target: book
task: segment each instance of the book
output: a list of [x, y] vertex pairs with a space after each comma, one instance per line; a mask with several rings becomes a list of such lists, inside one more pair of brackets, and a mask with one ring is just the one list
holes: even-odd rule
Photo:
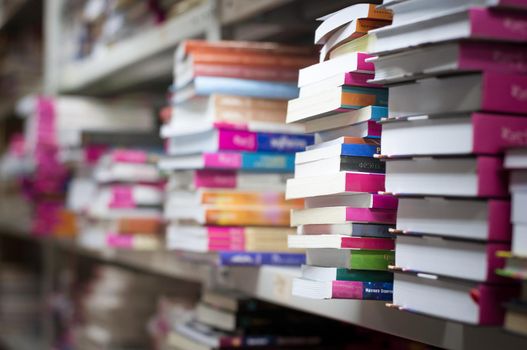
[[147, 235], [123, 234], [119, 234], [109, 233], [106, 237], [106, 242], [108, 247], [113, 248], [134, 250], [149, 251], [160, 249], [162, 246], [162, 241], [160, 238], [153, 235]]
[[420, 47], [377, 57], [372, 60], [375, 66], [375, 77], [373, 81], [378, 84], [392, 84], [435, 76], [461, 72], [471, 73], [475, 71], [486, 71], [527, 73], [527, 55], [522, 50], [521, 44], [495, 42], [467, 41], [458, 41], [451, 43], [439, 44], [431, 46]]
[[381, 85], [369, 83], [369, 80], [373, 80], [375, 76], [372, 74], [348, 72], [337, 74], [316, 82], [301, 87], [299, 91], [299, 97], [302, 98], [316, 95], [325, 91], [343, 86], [367, 87], [370, 88], [378, 88], [382, 87]]
[[[500, 157], [480, 156], [478, 157], [456, 158], [422, 158], [389, 160], [386, 165], [386, 192], [394, 194], [404, 194], [470, 197], [507, 197], [507, 179], [502, 173], [503, 165]], [[446, 176], [449, 181], [444, 181]]]
[[286, 199], [302, 198], [345, 193], [362, 193], [360, 192], [376, 193], [384, 190], [385, 175], [381, 174], [375, 174], [348, 172], [341, 172], [336, 174], [303, 178], [288, 179], [286, 189]]
[[288, 226], [290, 221], [290, 207], [266, 206], [230, 206], [199, 205], [195, 206], [173, 206], [165, 208], [164, 217], [169, 220], [200, 224], [226, 226]]
[[353, 20], [331, 33], [320, 50], [320, 62], [325, 61], [332, 50], [346, 43], [362, 36], [369, 32], [371, 30], [385, 26], [390, 24], [391, 21], [366, 19], [362, 18], [362, 19]]
[[395, 244], [393, 239], [359, 237], [343, 236], [345, 235], [292, 235], [288, 237], [288, 247], [297, 249], [318, 248], [352, 249], [381, 250], [391, 250], [395, 249]]
[[388, 94], [387, 89], [346, 86], [345, 85], [335, 88], [331, 88], [321, 92], [315, 96], [301, 97], [289, 101], [288, 106], [286, 119], [287, 123], [300, 122], [311, 119], [324, 117], [324, 116], [341, 112], [345, 112], [350, 109], [358, 109], [372, 105], [387, 106], [388, 100]]
[[[504, 313], [502, 304], [517, 295], [518, 289], [514, 286], [507, 286], [462, 280], [426, 274], [395, 272], [394, 281], [393, 305], [402, 310], [438, 317], [468, 324], [489, 326], [494, 325], [498, 326], [503, 323]], [[430, 302], [430, 295], [434, 295], [434, 302]]]
[[285, 195], [283, 191], [258, 191], [219, 189], [213, 189], [203, 188], [195, 191], [181, 190], [175, 190], [167, 193], [167, 197], [164, 203], [166, 207], [174, 206], [178, 207], [204, 205], [227, 206], [285, 206], [293, 208], [298, 208], [303, 207], [303, 200], [285, 200]]
[[97, 183], [101, 183], [124, 182], [122, 183], [131, 182], [157, 183], [163, 179], [163, 177], [155, 164], [151, 163], [143, 163], [123, 162], [104, 157], [97, 164], [93, 173], [93, 177]]
[[202, 169], [200, 170], [191, 170], [175, 172], [171, 173], [169, 177], [169, 181], [167, 185], [167, 190], [182, 189], [187, 190], [191, 189], [208, 188], [234, 189], [243, 190], [261, 190], [263, 189], [276, 191], [285, 190], [285, 181], [290, 177], [288, 174], [272, 173], [257, 173], [239, 172], [235, 170]]
[[395, 255], [393, 251], [389, 250], [373, 250], [317, 248], [315, 249], [307, 249], [306, 256], [307, 265], [310, 265], [324, 267], [331, 267], [364, 270], [386, 271], [389, 265], [393, 265], [395, 260]]
[[92, 210], [109, 210], [121, 208], [152, 207], [159, 206], [162, 204], [164, 192], [162, 185], [121, 184], [119, 185], [114, 184], [101, 187], [93, 194], [91, 203], [87, 206]]
[[[313, 161], [339, 156], [371, 157], [372, 157], [376, 154], [380, 153], [380, 148], [378, 145], [365, 143], [361, 144], [347, 143], [339, 143], [335, 140], [327, 143], [319, 144], [314, 148], [308, 149], [305, 151], [297, 151], [295, 158], [295, 164], [303, 163]], [[344, 141], [346, 140], [342, 139], [340, 140]]]
[[315, 31], [315, 37], [314, 44], [325, 44], [329, 36], [337, 29], [345, 25], [351, 21], [354, 21], [363, 18], [367, 18], [373, 20], [383, 20], [388, 22], [392, 20], [392, 15], [391, 11], [376, 8], [376, 5], [372, 4], [355, 4], [320, 18], [318, 20], [322, 22]]
[[397, 26], [408, 23], [412, 23], [429, 19], [450, 13], [463, 11], [473, 7], [502, 7], [506, 9], [515, 8], [525, 8], [525, 5], [520, 1], [494, 0], [471, 0], [460, 2], [453, 0], [429, 3], [425, 0], [413, 0], [411, 1], [394, 1], [387, 4], [383, 4], [383, 8], [393, 12], [393, 18], [392, 25]]
[[517, 302], [510, 302], [506, 304], [506, 312], [505, 316], [504, 325], [505, 330], [521, 335], [525, 336], [527, 334], [526, 330], [527, 322], [527, 307], [525, 302]]
[[357, 270], [332, 267], [323, 267], [307, 265], [302, 265], [301, 270], [301, 276], [305, 279], [319, 281], [348, 281], [371, 282], [393, 282], [393, 273], [386, 271], [375, 271]]
[[[390, 88], [389, 103], [389, 117], [403, 117], [415, 115], [432, 115], [448, 113], [458, 113], [480, 111], [502, 113], [523, 114], [527, 108], [527, 101], [524, 97], [527, 86], [527, 76], [493, 72], [487, 72], [479, 74], [473, 74], [441, 78], [434, 78], [424, 79], [412, 84], [394, 86]], [[425, 104], [420, 102], [425, 100], [430, 102]]]
[[345, 43], [335, 48], [329, 52], [329, 59], [331, 60], [344, 55], [355, 52], [373, 52], [375, 45], [375, 35], [369, 33], [362, 36], [351, 41]]
[[388, 118], [388, 108], [379, 106], [367, 106], [362, 108], [347, 111], [325, 116], [321, 118], [310, 119], [302, 122], [305, 128], [305, 132], [308, 133], [320, 132], [337, 128], [341, 128], [365, 122], [373, 121], [377, 122], [384, 118]]
[[199, 53], [208, 54], [214, 56], [222, 54], [231, 54], [235, 53], [252, 54], [277, 55], [287, 55], [312, 56], [314, 52], [313, 48], [309, 46], [296, 46], [267, 42], [241, 41], [231, 41], [225, 40], [212, 42], [204, 40], [184, 40], [178, 47], [175, 56], [176, 61], [181, 61], [189, 54], [195, 55]]
[[318, 281], [301, 278], [294, 278], [292, 286], [292, 295], [297, 296], [314, 299], [344, 299], [371, 300], [392, 301], [393, 287], [393, 283], [389, 282], [374, 282], [352, 281]]
[[291, 153], [305, 150], [306, 146], [312, 144], [314, 139], [313, 135], [299, 135], [256, 132], [223, 128], [214, 128], [204, 132], [171, 137], [166, 142], [167, 153], [170, 155], [183, 155], [204, 152], [236, 151], [259, 152], [272, 152]]
[[326, 130], [315, 133], [315, 144], [319, 144], [344, 137], [363, 138], [380, 138], [381, 136], [382, 128], [381, 124], [371, 120], [366, 121], [355, 124]]
[[207, 169], [242, 170], [249, 171], [284, 172], [292, 172], [294, 169], [294, 155], [286, 154], [278, 154], [258, 152], [219, 152], [215, 153], [208, 153], [186, 156], [164, 157], [159, 160], [158, 165], [160, 169], [165, 170]]
[[298, 89], [295, 84], [279, 82], [274, 82], [234, 78], [216, 77], [196, 77], [190, 84], [178, 89], [173, 89], [173, 94], [171, 101], [176, 105], [182, 103], [198, 96], [208, 96], [215, 93], [220, 94], [237, 95], [242, 96], [273, 99], [290, 99], [298, 97]]
[[358, 193], [356, 194], [346, 194], [334, 195], [311, 197], [304, 200], [306, 209], [312, 208], [329, 207], [335, 207], [344, 206], [356, 208], [392, 209], [397, 209], [398, 204], [398, 200], [395, 196], [364, 193]]
[[306, 255], [298, 253], [284, 253], [262, 252], [218, 252], [218, 264], [221, 266], [259, 266], [264, 265], [287, 266], [298, 266], [306, 262]]
[[[475, 7], [462, 11], [446, 13], [440, 16], [428, 19], [395, 26], [388, 26], [374, 30], [376, 38], [374, 53], [382, 54], [417, 46], [461, 39], [484, 39], [517, 42], [525, 42], [527, 38], [527, 33], [522, 29], [527, 20], [521, 12], [512, 10], [493, 11], [492, 9]], [[510, 26], [511, 21], [516, 25]]]
[[401, 197], [398, 202], [397, 223], [397, 230], [402, 233], [436, 235], [440, 236], [481, 241], [506, 242], [511, 239], [511, 206], [509, 200], [489, 199], [491, 200], [440, 198], [433, 197], [421, 198], [409, 198]]
[[325, 142], [311, 145], [305, 148], [307, 150], [311, 150], [324, 147], [333, 146], [336, 144], [362, 144], [380, 146], [380, 138], [367, 138], [348, 136], [344, 136]]
[[405, 270], [421, 272], [473, 281], [488, 282], [503, 282], [503, 279], [495, 274], [495, 270], [504, 266], [504, 259], [496, 256], [497, 251], [509, 250], [511, 244], [507, 242], [493, 243], [466, 241], [457, 240], [435, 236], [398, 235], [395, 247], [395, 256], [397, 267]]
[[364, 223], [349, 223], [345, 224], [323, 224], [303, 225], [297, 226], [297, 235], [319, 235], [324, 234], [339, 235], [343, 235], [355, 237], [364, 237], [387, 238], [392, 238], [395, 236], [388, 231], [394, 226], [392, 225]]
[[334, 174], [344, 171], [367, 173], [374, 173], [385, 174], [385, 163], [379, 159], [368, 157], [344, 156], [336, 156], [334, 157], [326, 158], [308, 162], [299, 163], [295, 164], [295, 178], [301, 178]]
[[[467, 115], [436, 118], [420, 117], [394, 121], [383, 124], [382, 143], [382, 154], [388, 156], [437, 155], [499, 154], [512, 147], [527, 146], [527, 139], [518, 136], [527, 133], [527, 121], [524, 117], [482, 113], [472, 113]], [[441, 139], [442, 135], [449, 135], [449, 141], [444, 143]]]
[[348, 72], [357, 73], [363, 73], [370, 74], [374, 73], [374, 67], [373, 63], [367, 62], [366, 59], [370, 58], [370, 55], [362, 53], [350, 53], [331, 60], [320, 63], [317, 63], [308, 67], [301, 69], [298, 76], [298, 87], [301, 88], [308, 85], [319, 82], [323, 80], [339, 74], [350, 73]]
[[357, 208], [341, 206], [335, 207], [312, 208], [306, 209], [293, 209], [291, 212], [291, 226], [295, 226], [313, 224], [342, 224], [350, 222], [375, 223], [386, 224], [395, 224], [396, 218], [396, 211], [392, 209], [381, 209]]

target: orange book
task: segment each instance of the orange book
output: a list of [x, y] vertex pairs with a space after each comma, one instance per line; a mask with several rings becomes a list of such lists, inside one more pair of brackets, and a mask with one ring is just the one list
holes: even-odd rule
[[269, 99], [250, 97], [239, 96], [233, 95], [223, 95], [217, 94], [213, 95], [214, 103], [217, 107], [231, 108], [233, 107], [253, 109], [278, 110], [286, 113], [287, 107], [287, 100], [281, 100]]
[[288, 227], [290, 224], [290, 208], [277, 208], [255, 207], [253, 208], [207, 208], [205, 211], [205, 220], [204, 224], [210, 225], [227, 226], [281, 226]]
[[245, 191], [235, 191], [221, 190], [217, 191], [211, 190], [203, 190], [199, 192], [201, 204], [223, 206], [281, 206], [291, 208], [303, 208], [305, 202], [301, 199], [297, 200], [286, 200], [284, 192], [267, 192]]
[[258, 67], [284, 68], [296, 69], [297, 70], [311, 65], [317, 62], [315, 58], [310, 56], [301, 56], [283, 55], [279, 54], [275, 55], [255, 53], [249, 53], [231, 52], [221, 53], [197, 51], [190, 55], [193, 64], [235, 65]]
[[162, 231], [162, 223], [160, 219], [154, 218], [122, 218], [118, 220], [117, 227], [117, 231], [122, 233], [139, 234], [156, 234]]

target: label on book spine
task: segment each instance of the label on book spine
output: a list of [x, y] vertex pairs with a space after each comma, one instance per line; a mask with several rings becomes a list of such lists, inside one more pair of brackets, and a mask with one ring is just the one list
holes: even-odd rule
[[376, 300], [391, 301], [393, 294], [393, 283], [385, 282], [367, 282], [345, 281], [332, 281], [333, 293], [332, 298], [347, 299], [370, 300]]
[[373, 270], [387, 271], [389, 265], [393, 265], [395, 262], [395, 255], [394, 251], [370, 250], [355, 250], [351, 252], [350, 259], [350, 268], [354, 269]]
[[369, 157], [342, 156], [341, 157], [341, 162], [340, 171], [350, 171], [368, 173], [374, 173], [385, 174], [385, 162], [381, 161], [381, 160]]
[[305, 254], [277, 253], [262, 253], [240, 252], [220, 252], [218, 255], [220, 265], [229, 266], [255, 266], [266, 265], [289, 266], [298, 266], [305, 263]]

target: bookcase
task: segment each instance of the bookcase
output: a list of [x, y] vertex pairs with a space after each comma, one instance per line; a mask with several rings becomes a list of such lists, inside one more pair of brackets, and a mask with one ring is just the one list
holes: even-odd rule
[[[140, 91], [143, 84], [158, 83], [149, 91], [159, 99], [164, 92], [158, 87], [170, 79], [172, 69], [174, 48], [185, 39], [198, 37], [212, 40], [246, 38], [257, 40], [287, 37], [288, 31], [296, 31], [296, 38], [311, 40], [314, 18], [353, 3], [349, 1], [262, 0], [258, 1], [230, 0], [206, 0], [187, 12], [168, 20], [161, 25], [134, 35], [104, 49], [99, 54], [80, 61], [60, 63], [62, 13], [65, 0], [49, 0], [44, 2], [44, 70], [43, 93], [52, 96], [72, 94], [92, 96], [113, 96], [130, 91]], [[51, 293], [57, 266], [79, 258], [125, 268], [133, 271], [206, 285], [216, 283], [242, 291], [258, 299], [420, 342], [441, 348], [458, 349], [494, 349], [498, 347], [520, 349], [527, 347], [527, 339], [507, 333], [499, 328], [469, 326], [449, 321], [387, 308], [383, 303], [346, 300], [314, 301], [291, 297], [292, 279], [301, 275], [299, 268], [265, 266], [258, 268], [219, 268], [203, 263], [190, 262], [167, 252], [148, 252], [126, 253], [110, 249], [103, 251], [81, 247], [72, 242], [57, 239], [43, 240], [28, 236], [27, 218], [11, 220], [3, 215], [0, 230], [2, 236], [17, 240], [22, 244], [36, 244], [41, 251], [42, 273], [41, 287], [44, 293]], [[48, 317], [42, 320], [45, 336], [41, 343], [49, 345], [53, 336], [53, 321]], [[301, 12], [302, 23], [287, 25], [288, 17]], [[0, 18], [0, 32], [3, 27]]]

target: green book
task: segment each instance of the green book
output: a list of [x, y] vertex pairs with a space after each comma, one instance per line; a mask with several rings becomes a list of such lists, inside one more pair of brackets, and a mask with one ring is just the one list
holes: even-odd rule
[[307, 249], [307, 264], [309, 265], [323, 267], [335, 267], [348, 269], [361, 270], [386, 271], [389, 265], [393, 265], [395, 261], [395, 252], [386, 250], [364, 250], [342, 249], [334, 249], [329, 248], [325, 249]]
[[332, 267], [323, 267], [307, 265], [302, 265], [302, 278], [319, 281], [345, 281], [368, 282], [393, 282], [393, 273], [386, 271], [357, 270], [344, 268]]

